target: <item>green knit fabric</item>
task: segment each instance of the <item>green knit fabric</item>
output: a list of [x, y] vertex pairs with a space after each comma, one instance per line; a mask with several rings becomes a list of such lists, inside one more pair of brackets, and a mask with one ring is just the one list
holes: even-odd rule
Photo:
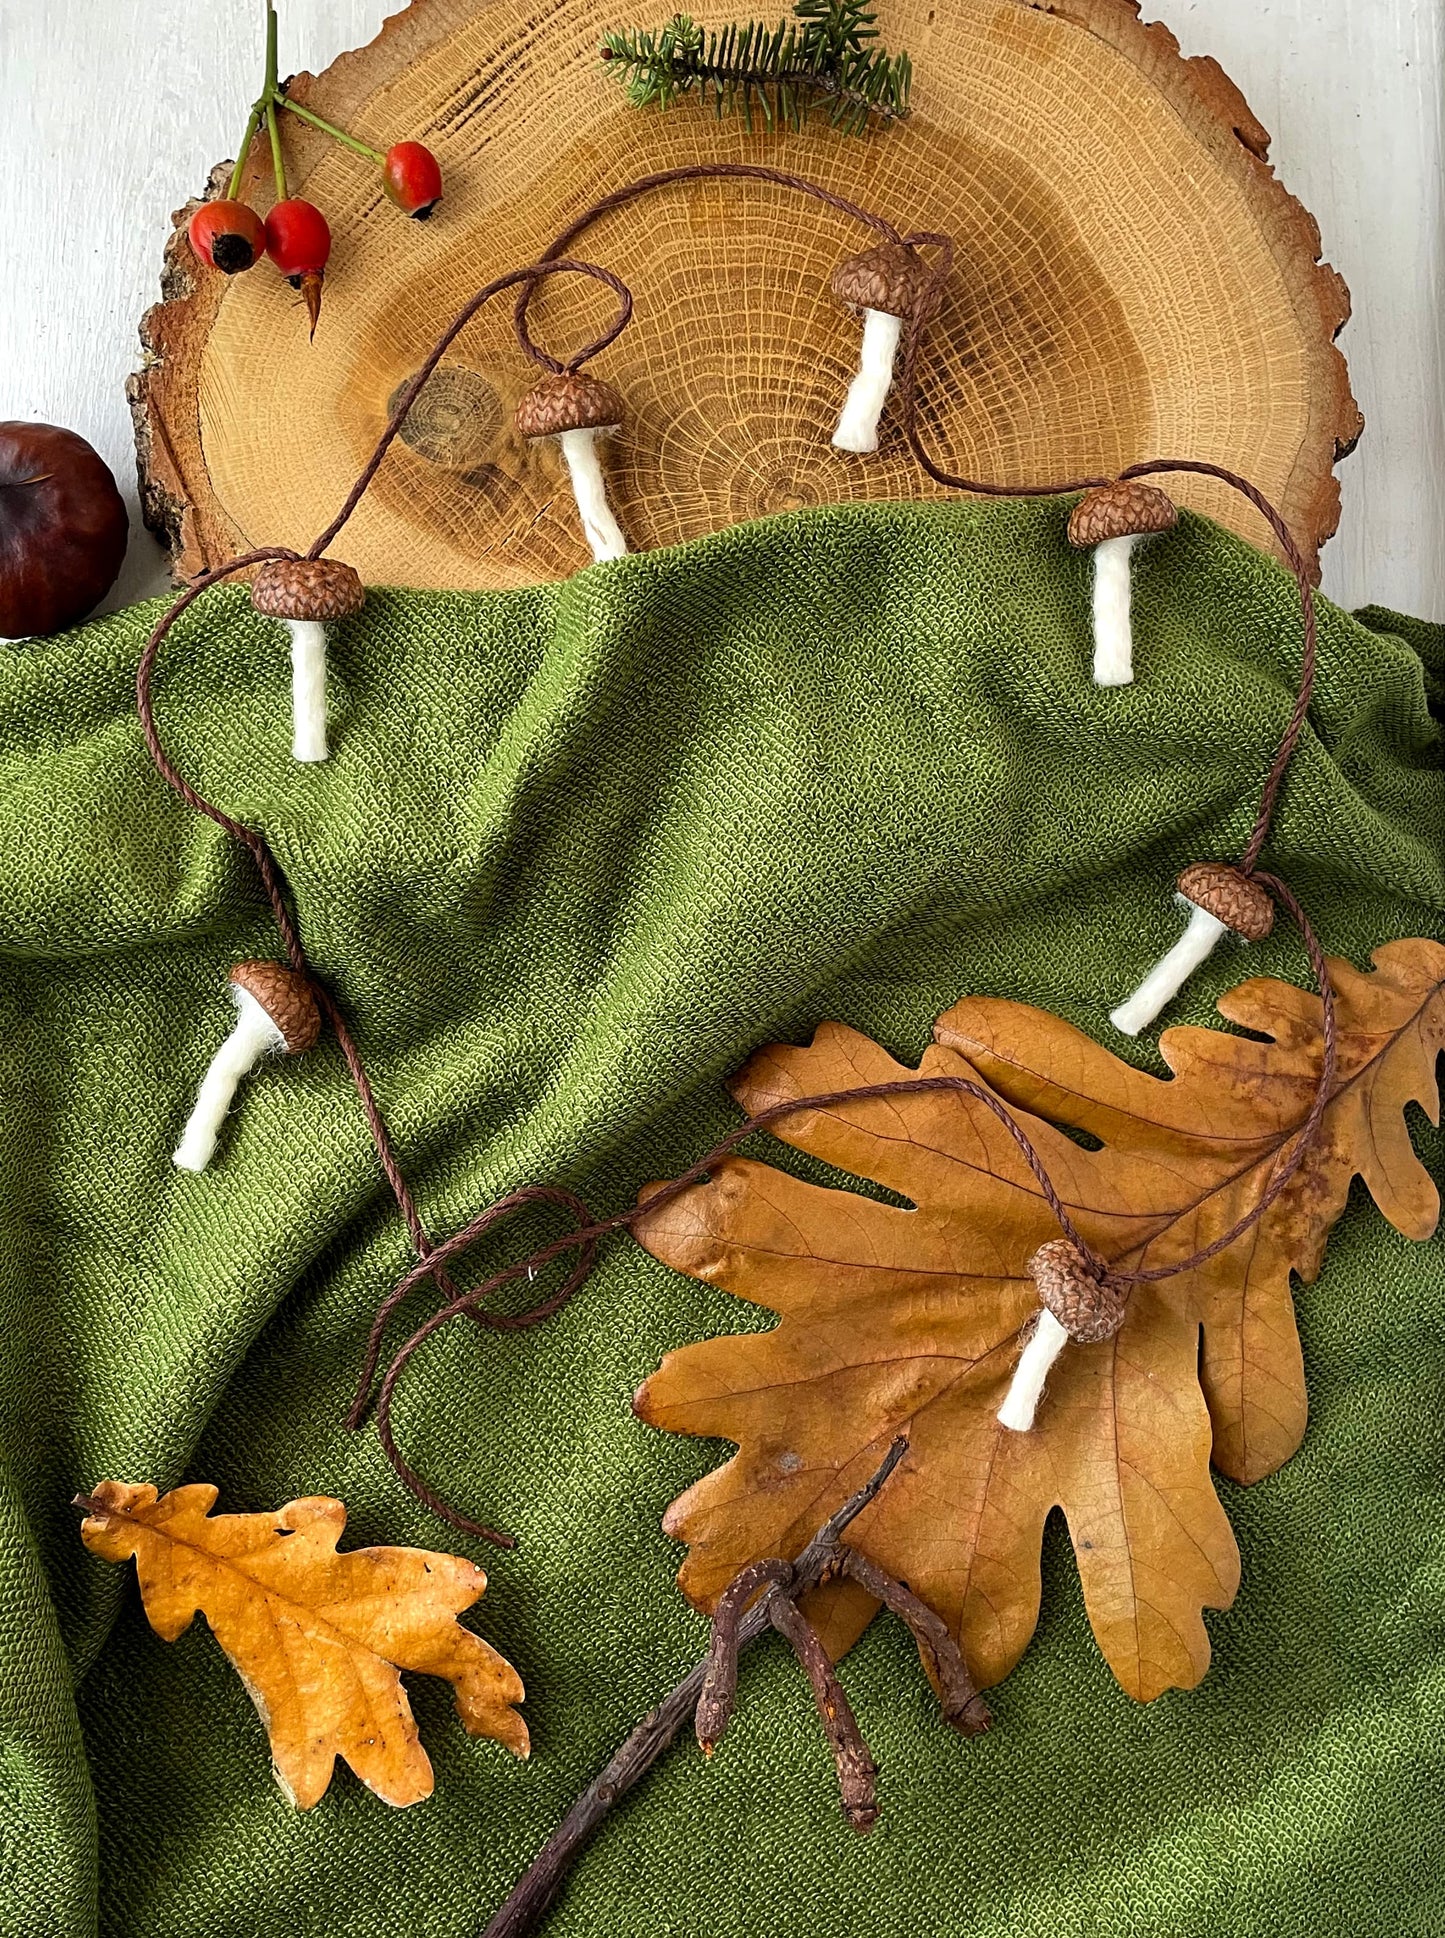
[[[670, 1347], [771, 1319], [615, 1240], [582, 1296], [546, 1327], [512, 1336], [445, 1329], [405, 1375], [395, 1414], [402, 1447], [452, 1499], [519, 1535], [510, 1555], [474, 1547], [417, 1506], [365, 1431], [342, 1428], [370, 1315], [411, 1257], [334, 1041], [252, 1077], [204, 1176], [169, 1161], [196, 1082], [228, 1025], [227, 968], [277, 947], [249, 859], [166, 791], [147, 763], [133, 709], [133, 671], [157, 605], [0, 657], [0, 1928], [36, 1938], [471, 1938], [621, 1735], [701, 1653], [706, 1629], [677, 1593], [664, 1507], [729, 1450], [640, 1425], [628, 1397]], [[1069, 551], [1057, 503], [850, 506], [783, 517], [511, 595], [381, 592], [330, 637], [332, 761], [292, 763], [285, 644], [237, 588], [207, 596], [163, 649], [156, 708], [168, 746], [204, 793], [265, 833], [284, 870], [310, 957], [349, 1015], [429, 1230], [442, 1235], [519, 1183], [565, 1180], [606, 1211], [691, 1162], [737, 1119], [721, 1080], [756, 1045], [838, 1017], [914, 1060], [937, 1013], [970, 991], [1043, 1004], [1147, 1064], [1104, 1015], [1179, 930], [1169, 890], [1183, 863], [1238, 853], [1296, 681], [1300, 618], [1291, 580], [1244, 544], [1195, 517], [1136, 558], [1136, 684], [1102, 691], [1089, 682], [1089, 559]], [[1209, 1621], [1215, 1661], [1201, 1687], [1137, 1707], [1116, 1688], [1092, 1641], [1061, 1529], [1050, 1527], [1039, 1635], [994, 1701], [996, 1730], [973, 1742], [943, 1728], [907, 1635], [880, 1619], [844, 1666], [881, 1773], [882, 1823], [866, 1841], [846, 1829], [805, 1687], [775, 1640], [746, 1660], [735, 1728], [710, 1765], [682, 1745], [607, 1824], [553, 1917], [555, 1938], [853, 1938], [1424, 1938], [1445, 1928], [1445, 1254], [1392, 1232], [1359, 1189], [1299, 1307], [1314, 1412], [1301, 1453], [1252, 1490], [1218, 1483], [1244, 1556], [1237, 1604]], [[349, 1504], [348, 1543], [403, 1542], [473, 1553], [492, 1580], [472, 1619], [524, 1674], [535, 1754], [525, 1766], [460, 1730], [446, 1684], [410, 1680], [438, 1791], [410, 1811], [387, 1809], [341, 1768], [314, 1812], [295, 1814], [271, 1778], [261, 1722], [202, 1621], [171, 1646], [148, 1631], [133, 1577], [83, 1551], [70, 1496], [103, 1478], [217, 1482], [225, 1510], [329, 1492]], [[1319, 692], [1269, 849], [1334, 950], [1360, 961], [1388, 938], [1445, 935], [1445, 765], [1427, 697], [1445, 670], [1442, 629], [1322, 608]], [[1307, 974], [1286, 925], [1249, 954], [1218, 950], [1169, 1018], [1208, 1022], [1214, 997], [1247, 973]], [[475, 1273], [555, 1227], [539, 1214], [469, 1260]], [[1411, 1132], [1438, 1177], [1443, 1140], [1413, 1108]]]

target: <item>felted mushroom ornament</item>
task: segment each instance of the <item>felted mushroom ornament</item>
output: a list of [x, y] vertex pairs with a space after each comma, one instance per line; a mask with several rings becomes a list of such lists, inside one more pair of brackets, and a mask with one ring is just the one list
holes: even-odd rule
[[1136, 480], [1124, 480], [1090, 490], [1071, 510], [1067, 530], [1069, 541], [1077, 549], [1094, 548], [1093, 614], [1094, 650], [1093, 679], [1100, 686], [1118, 686], [1133, 681], [1131, 605], [1131, 568], [1133, 552], [1142, 540], [1174, 528], [1178, 510], [1165, 492]]
[[529, 442], [554, 437], [561, 447], [587, 542], [596, 562], [618, 559], [628, 553], [627, 543], [608, 502], [597, 444], [600, 437], [613, 435], [622, 428], [624, 402], [613, 386], [579, 371], [560, 371], [546, 374], [522, 397], [515, 414], [516, 430]]
[[285, 964], [263, 959], [241, 962], [230, 971], [229, 982], [238, 1013], [234, 1027], [213, 1058], [198, 1090], [196, 1101], [172, 1160], [178, 1168], [196, 1173], [205, 1169], [214, 1154], [219, 1131], [241, 1081], [268, 1054], [300, 1055], [315, 1045], [320, 1029], [320, 1013], [306, 978]]
[[1155, 965], [1127, 1001], [1111, 1011], [1110, 1021], [1122, 1032], [1133, 1037], [1150, 1024], [1228, 932], [1245, 942], [1263, 941], [1272, 931], [1275, 907], [1265, 887], [1230, 864], [1203, 862], [1188, 866], [1178, 879], [1177, 900], [1191, 912], [1183, 935]]
[[252, 604], [258, 612], [284, 621], [291, 638], [293, 717], [293, 755], [298, 761], [315, 762], [327, 759], [325, 623], [355, 614], [364, 604], [365, 590], [355, 570], [338, 560], [321, 559], [271, 560], [260, 569], [252, 585]]
[[930, 286], [929, 273], [916, 252], [902, 243], [887, 242], [838, 264], [830, 283], [839, 301], [863, 315], [863, 333], [858, 372], [851, 383], [832, 440], [835, 448], [857, 453], [876, 452], [880, 419], [893, 379], [894, 365], [904, 323], [924, 301]]
[[1092, 1344], [1112, 1338], [1124, 1324], [1130, 1287], [1094, 1269], [1070, 1240], [1062, 1238], [1045, 1243], [1033, 1256], [1028, 1267], [1037, 1287], [1041, 1309], [1028, 1337], [1004, 1401], [996, 1416], [1002, 1426], [1017, 1433], [1031, 1430], [1050, 1369], [1067, 1343]]

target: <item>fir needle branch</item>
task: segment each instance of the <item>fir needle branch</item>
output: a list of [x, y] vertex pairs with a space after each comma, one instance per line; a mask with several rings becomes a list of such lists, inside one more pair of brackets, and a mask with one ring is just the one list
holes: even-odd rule
[[600, 55], [618, 74], [633, 105], [664, 108], [693, 91], [719, 115], [740, 108], [750, 128], [755, 107], [771, 129], [777, 122], [800, 131], [814, 108], [825, 108], [830, 124], [850, 133], [863, 133], [873, 119], [890, 123], [907, 115], [912, 72], [908, 54], [893, 55], [878, 45], [875, 17], [860, 0], [797, 0], [792, 16], [770, 30], [756, 21], [705, 31], [681, 12], [660, 29], [618, 29], [606, 34]]

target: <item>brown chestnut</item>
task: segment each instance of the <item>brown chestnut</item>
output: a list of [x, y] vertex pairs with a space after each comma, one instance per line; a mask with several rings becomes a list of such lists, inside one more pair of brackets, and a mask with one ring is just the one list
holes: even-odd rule
[[0, 637], [15, 638], [55, 633], [84, 618], [107, 593], [118, 575], [127, 546], [128, 516], [111, 470], [87, 441], [69, 430], [39, 423], [4, 421], [0, 423]]

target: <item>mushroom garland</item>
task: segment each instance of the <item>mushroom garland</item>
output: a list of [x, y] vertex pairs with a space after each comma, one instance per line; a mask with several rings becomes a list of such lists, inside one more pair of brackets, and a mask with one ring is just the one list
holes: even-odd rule
[[1016, 1367], [1007, 1395], [995, 1418], [1004, 1428], [1016, 1432], [1030, 1432], [1048, 1373], [1063, 1348], [1071, 1339], [1080, 1344], [1098, 1343], [1114, 1336], [1124, 1324], [1130, 1287], [1106, 1273], [1094, 1271], [1076, 1245], [1065, 1237], [1045, 1243], [1030, 1260], [1029, 1269], [1037, 1288], [1041, 1308]]
[[515, 413], [516, 430], [529, 443], [549, 437], [558, 440], [569, 472], [574, 498], [594, 561], [603, 563], [627, 555], [627, 543], [608, 502], [597, 446], [598, 437], [619, 432], [624, 416], [623, 398], [611, 385], [575, 370], [548, 373], [523, 397]]
[[[1094, 548], [1095, 681], [1119, 685], [1132, 679], [1131, 560], [1138, 541], [1178, 522], [1174, 504], [1139, 477], [1178, 470], [1212, 477], [1239, 491], [1266, 517], [1296, 578], [1303, 626], [1303, 650], [1295, 706], [1275, 753], [1241, 867], [1197, 862], [1179, 877], [1179, 894], [1191, 914], [1186, 932], [1110, 1019], [1132, 1035], [1152, 1021], [1226, 931], [1251, 941], [1271, 933], [1276, 895], [1301, 932], [1320, 995], [1324, 1045], [1310, 1118], [1250, 1214], [1187, 1261], [1114, 1272], [1079, 1234], [1022, 1126], [999, 1100], [992, 1107], [1018, 1140], [1063, 1235], [1029, 1259], [1039, 1310], [1019, 1334], [1022, 1351], [996, 1418], [1005, 1432], [1029, 1432], [1052, 1367], [1070, 1340], [1087, 1345], [1112, 1339], [1124, 1324], [1132, 1285], [1197, 1267], [1251, 1228], [1317, 1145], [1337, 1072], [1333, 998], [1329, 974], [1307, 916], [1283, 880], [1255, 874], [1280, 788], [1308, 714], [1317, 661], [1316, 615], [1307, 564], [1283, 517], [1248, 480], [1206, 460], [1158, 458], [1134, 465], [1134, 478], [1036, 486], [976, 481], [953, 472], [931, 454], [920, 433], [914, 381], [919, 336], [953, 260], [950, 238], [917, 231], [906, 243], [889, 225], [822, 187], [754, 163], [695, 163], [638, 178], [583, 212], [537, 263], [508, 272], [477, 292], [438, 338], [315, 551], [334, 538], [355, 511], [411, 406], [457, 334], [495, 294], [519, 288], [514, 320], [520, 347], [548, 372], [523, 398], [514, 421], [522, 438], [559, 440], [593, 558], [619, 559], [628, 549], [608, 501], [596, 447], [599, 434], [621, 428], [624, 407], [616, 389], [579, 373], [580, 365], [614, 342], [632, 315], [632, 294], [610, 270], [560, 253], [598, 216], [653, 188], [706, 175], [746, 176], [801, 190], [885, 233], [888, 241], [838, 266], [831, 285], [841, 300], [865, 312], [860, 366], [835, 431], [836, 446], [873, 452], [907, 321], [902, 427], [921, 470], [946, 489], [1013, 498], [1083, 493], [1067, 522], [1070, 542]], [[323, 623], [363, 604], [361, 582], [344, 565], [265, 550], [242, 555], [198, 577], [157, 624], [136, 673], [137, 702], [147, 749], [168, 786], [243, 844], [255, 860], [291, 964], [245, 962], [230, 973], [238, 1020], [207, 1071], [174, 1161], [190, 1171], [206, 1167], [239, 1082], [266, 1053], [299, 1054], [317, 1039], [323, 1005], [346, 1058], [383, 1171], [412, 1234], [419, 1260], [380, 1310], [351, 1424], [364, 1416], [388, 1312], [448, 1252], [523, 1198], [558, 1196], [553, 1187], [529, 1186], [480, 1214], [439, 1252], [421, 1225], [364, 1068], [336, 1005], [308, 980], [306, 958], [265, 840], [202, 798], [171, 763], [156, 734], [150, 686], [154, 656], [178, 617], [205, 588], [266, 558], [254, 602], [293, 626], [298, 759], [325, 758]], [[612, 326], [565, 366], [535, 346], [525, 331], [526, 300], [543, 277], [558, 271], [588, 275], [614, 289], [621, 307]], [[400, 1459], [387, 1420], [391, 1391], [403, 1363], [440, 1321], [435, 1314], [400, 1350], [381, 1386], [377, 1412], [387, 1457], [410, 1490], [457, 1526], [507, 1546], [508, 1538], [447, 1508]], [[581, 1257], [560, 1298], [569, 1298], [586, 1275], [598, 1233], [631, 1228], [631, 1212], [577, 1227]], [[920, 1076], [864, 1089], [863, 1095], [957, 1084], [987, 1102], [990, 1095], [967, 1080]], [[745, 1124], [669, 1189], [683, 1189], [737, 1144]], [[557, 1253], [555, 1241], [502, 1275], [518, 1277]], [[941, 248], [940, 267], [931, 273], [917, 259], [917, 246]], [[753, 1128], [769, 1126], [775, 1112], [750, 1119]], [[837, 1095], [794, 1101], [826, 1106]], [[556, 1295], [530, 1315], [556, 1310]]]
[[273, 961], [252, 960], [240, 963], [230, 971], [229, 984], [238, 1010], [237, 1023], [211, 1060], [173, 1159], [176, 1167], [195, 1173], [205, 1169], [214, 1153], [219, 1131], [240, 1082], [266, 1054], [300, 1055], [313, 1046], [320, 1032], [320, 1012], [306, 979], [290, 967]]
[[929, 272], [915, 251], [904, 243], [885, 243], [842, 262], [832, 276], [832, 291], [842, 303], [863, 314], [863, 334], [858, 371], [851, 384], [832, 439], [835, 448], [856, 453], [876, 452], [880, 417], [892, 383], [894, 364], [904, 321], [914, 313], [930, 284]]
[[1093, 679], [1100, 686], [1118, 686], [1132, 682], [1131, 556], [1142, 539], [1174, 528], [1178, 515], [1175, 505], [1164, 491], [1131, 479], [1101, 486], [1087, 492], [1070, 513], [1067, 530], [1069, 542], [1076, 548], [1094, 550], [1093, 619], [1094, 645]]
[[1189, 865], [1179, 877], [1177, 900], [1191, 911], [1184, 934], [1154, 966], [1128, 1000], [1110, 1012], [1110, 1021], [1123, 1033], [1134, 1037], [1151, 1023], [1227, 932], [1248, 943], [1265, 939], [1272, 931], [1275, 908], [1265, 888], [1230, 864], [1203, 862]]
[[292, 647], [293, 755], [298, 762], [318, 762], [327, 759], [325, 623], [359, 612], [366, 598], [363, 584], [354, 569], [338, 560], [320, 559], [276, 559], [261, 567], [252, 586], [252, 604], [259, 613], [283, 620], [290, 634]]

